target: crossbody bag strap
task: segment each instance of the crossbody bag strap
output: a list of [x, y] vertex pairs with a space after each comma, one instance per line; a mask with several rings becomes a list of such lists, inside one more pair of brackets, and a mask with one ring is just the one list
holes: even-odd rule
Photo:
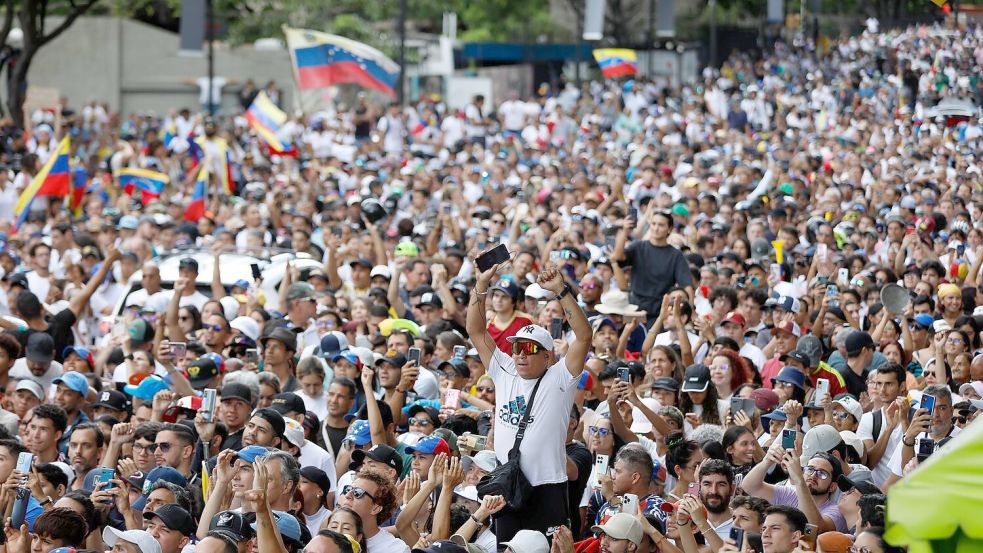
[[534, 387], [530, 398], [523, 415], [519, 423], [513, 447], [510, 451], [509, 456], [510, 457], [519, 450], [532, 410], [534, 401], [539, 387], [543, 377], [540, 377], [537, 381]]

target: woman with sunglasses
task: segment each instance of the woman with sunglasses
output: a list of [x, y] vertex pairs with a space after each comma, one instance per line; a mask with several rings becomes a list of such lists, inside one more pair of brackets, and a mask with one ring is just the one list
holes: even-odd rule
[[569, 417], [592, 337], [591, 328], [570, 287], [556, 268], [551, 266], [539, 274], [538, 285], [555, 295], [574, 334], [574, 339], [569, 340], [566, 356], [559, 358], [554, 350], [554, 342], [548, 330], [530, 322], [505, 339], [512, 356], [506, 355], [489, 332], [490, 325], [486, 318], [486, 300], [491, 291], [491, 283], [499, 268], [497, 264], [478, 275], [467, 313], [467, 331], [496, 388], [496, 406], [494, 424], [495, 450], [500, 462], [506, 462], [529, 403], [534, 404], [528, 418], [535, 423], [528, 425], [521, 443], [520, 469], [533, 487], [527, 504], [497, 517], [495, 535], [500, 542], [510, 540], [519, 529], [547, 530], [567, 522], [568, 510], [557, 505], [568, 505], [566, 441]]
[[595, 520], [598, 511], [605, 501], [601, 491], [598, 457], [607, 457], [607, 461], [603, 461], [601, 465], [607, 465], [606, 476], [610, 476], [610, 471], [617, 453], [626, 444], [614, 431], [613, 423], [609, 416], [599, 416], [585, 426], [584, 439], [593, 461], [591, 473], [588, 479], [580, 505], [581, 512], [587, 513], [584, 520], [591, 521]]
[[937, 338], [934, 342], [934, 348], [935, 357], [925, 366], [926, 372], [932, 372], [933, 382], [948, 385], [953, 391], [958, 389], [958, 385], [954, 384], [952, 377], [952, 368], [956, 361], [957, 356], [964, 353], [968, 353], [970, 340], [966, 333], [958, 329], [951, 329], [944, 333], [944, 338]]

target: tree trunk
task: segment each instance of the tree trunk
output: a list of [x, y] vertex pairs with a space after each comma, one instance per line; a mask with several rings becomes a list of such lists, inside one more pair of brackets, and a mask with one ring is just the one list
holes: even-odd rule
[[26, 99], [27, 77], [31, 59], [33, 58], [34, 52], [28, 52], [26, 41], [25, 47], [21, 54], [18, 58], [16, 64], [8, 67], [11, 83], [7, 105], [10, 114], [16, 126], [21, 129], [25, 128], [26, 123], [24, 111], [24, 103]]

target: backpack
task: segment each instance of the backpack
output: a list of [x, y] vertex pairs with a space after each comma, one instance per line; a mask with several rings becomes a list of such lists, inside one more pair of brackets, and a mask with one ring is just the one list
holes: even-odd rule
[[881, 430], [883, 422], [883, 412], [879, 409], [874, 411], [872, 415], [873, 418], [872, 423], [872, 435], [875, 442], [878, 440]]

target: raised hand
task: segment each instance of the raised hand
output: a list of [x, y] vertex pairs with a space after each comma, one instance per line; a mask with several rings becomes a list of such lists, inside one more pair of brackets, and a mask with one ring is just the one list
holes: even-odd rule
[[134, 439], [135, 429], [130, 423], [116, 423], [111, 430], [110, 442], [125, 443], [132, 441]]
[[480, 507], [476, 512], [476, 517], [480, 519], [496, 514], [505, 507], [506, 503], [503, 496], [489, 495], [483, 497]]
[[403, 504], [405, 505], [409, 503], [411, 499], [415, 496], [420, 489], [421, 485], [419, 475], [411, 471], [403, 481]]
[[363, 366], [361, 370], [360, 377], [361, 382], [366, 393], [370, 393], [370, 391], [374, 389], [373, 381], [375, 372], [373, 368], [367, 366]]
[[555, 266], [550, 265], [545, 270], [541, 272], [537, 280], [538, 284], [544, 289], [558, 295], [562, 292], [565, 285], [565, 282], [561, 273]]
[[451, 489], [464, 482], [465, 476], [463, 465], [458, 457], [450, 457], [447, 469], [444, 473], [443, 478], [443, 488]]
[[428, 478], [428, 483], [435, 484], [442, 481], [447, 465], [447, 455], [444, 453], [440, 453], [435, 458], [429, 469]]
[[213, 476], [218, 484], [219, 482], [227, 484], [231, 481], [235, 474], [235, 470], [232, 465], [237, 455], [236, 451], [230, 449], [226, 449], [217, 455], [215, 468], [213, 472]]
[[575, 551], [573, 538], [571, 530], [566, 526], [561, 526], [554, 532], [551, 548], [551, 553], [572, 553]]

